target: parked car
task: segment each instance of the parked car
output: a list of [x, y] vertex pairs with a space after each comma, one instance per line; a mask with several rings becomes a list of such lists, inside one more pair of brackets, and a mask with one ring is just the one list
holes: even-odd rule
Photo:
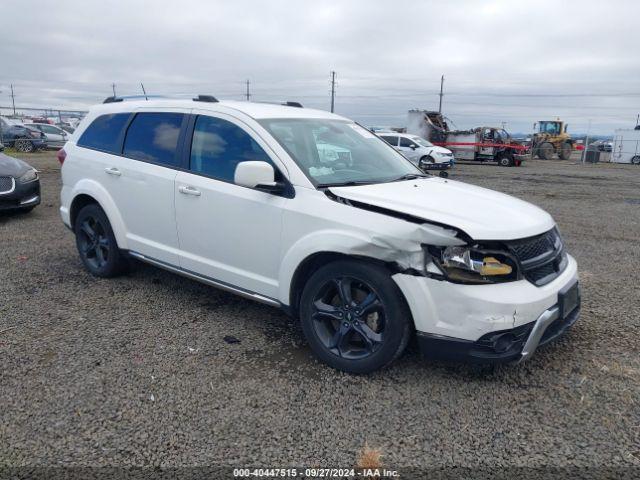
[[613, 142], [604, 140], [597, 140], [599, 141], [592, 142], [589, 146], [590, 149], [594, 149], [601, 152], [612, 152], [613, 150]]
[[40, 187], [39, 178], [37, 170], [25, 162], [21, 160], [0, 153], [0, 211], [11, 210], [15, 210], [30, 211], [40, 203]]
[[435, 169], [442, 170], [451, 168], [454, 164], [454, 156], [452, 152], [445, 148], [434, 145], [428, 141], [418, 136], [414, 135], [398, 133], [379, 133], [379, 136], [424, 171]]
[[[536, 206], [498, 192], [425, 174], [380, 138], [346, 118], [323, 111], [248, 102], [219, 102], [211, 96], [189, 100], [114, 101], [92, 108], [74, 136], [57, 155], [62, 164], [61, 219], [74, 233], [79, 254], [86, 269], [97, 277], [113, 277], [123, 272], [133, 258], [279, 308], [299, 319], [311, 349], [322, 362], [347, 372], [364, 373], [379, 369], [400, 356], [414, 333], [426, 356], [483, 363], [520, 361], [529, 358], [538, 347], [562, 335], [578, 318], [580, 301], [576, 261], [568, 254], [553, 217]], [[319, 154], [319, 142], [348, 150], [350, 162], [324, 163]]]
[[32, 152], [38, 149], [46, 148], [46, 138], [43, 133], [33, 128], [29, 127], [14, 119], [0, 117], [0, 139], [7, 147], [14, 147], [16, 150], [27, 153]]
[[75, 128], [67, 124], [63, 123], [57, 123], [56, 126], [60, 128], [69, 134], [70, 134], [74, 133], [75, 129]]
[[34, 123], [32, 124], [28, 124], [28, 127], [33, 128], [41, 132], [45, 135], [46, 139], [46, 144], [48, 148], [55, 148], [57, 149], [63, 147], [68, 139], [69, 135], [66, 131], [59, 127], [54, 125], [38, 123]]

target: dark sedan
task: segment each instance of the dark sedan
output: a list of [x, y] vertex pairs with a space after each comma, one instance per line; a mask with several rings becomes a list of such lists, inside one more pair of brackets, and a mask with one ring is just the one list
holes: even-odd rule
[[0, 153], [0, 211], [11, 210], [16, 210], [29, 211], [39, 204], [41, 199], [40, 194], [40, 185], [38, 173], [35, 169], [28, 164], [20, 160]]
[[14, 119], [0, 118], [0, 140], [5, 146], [14, 148], [19, 151], [27, 153], [32, 152], [38, 149], [43, 149], [47, 146], [45, 134], [33, 128], [28, 127]]

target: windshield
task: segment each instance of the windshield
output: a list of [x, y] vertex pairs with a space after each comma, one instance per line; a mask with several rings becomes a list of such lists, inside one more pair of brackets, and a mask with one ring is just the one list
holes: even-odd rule
[[416, 136], [411, 139], [419, 145], [425, 147], [433, 147], [434, 145], [430, 142], [420, 137], [419, 137]]
[[399, 179], [409, 175], [422, 175], [421, 171], [386, 143], [366, 129], [348, 121], [319, 119], [267, 119], [259, 121], [290, 155], [316, 187], [351, 184], [381, 183]]

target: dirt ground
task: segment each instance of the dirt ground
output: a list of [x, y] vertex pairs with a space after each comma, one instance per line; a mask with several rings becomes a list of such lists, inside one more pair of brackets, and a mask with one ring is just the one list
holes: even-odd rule
[[[299, 466], [351, 467], [364, 444], [380, 449], [384, 465], [404, 471], [424, 472], [433, 467], [614, 467], [626, 473], [640, 473], [640, 222], [640, 167], [609, 164], [580, 165], [573, 161], [529, 161], [517, 169], [488, 165], [457, 165], [450, 177], [512, 194], [542, 207], [555, 217], [570, 252], [578, 261], [583, 298], [581, 319], [564, 339], [537, 352], [533, 359], [520, 365], [484, 368], [426, 362], [413, 347], [389, 369], [365, 377], [342, 374], [314, 361], [297, 324], [276, 310], [139, 263], [127, 276], [109, 280], [93, 278], [84, 271], [75, 249], [73, 236], [62, 224], [58, 215], [60, 176], [54, 153], [38, 153], [27, 158], [41, 173], [44, 202], [30, 214], [0, 215], [0, 468], [27, 466], [187, 466], [276, 467]], [[226, 343], [224, 336], [234, 336], [239, 343]]]

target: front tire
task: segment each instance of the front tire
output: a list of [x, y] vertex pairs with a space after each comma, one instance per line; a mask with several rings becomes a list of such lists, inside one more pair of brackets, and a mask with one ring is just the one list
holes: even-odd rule
[[15, 142], [15, 147], [17, 151], [24, 153], [30, 153], [34, 151], [35, 149], [33, 144], [31, 141], [24, 139], [20, 139]]
[[503, 155], [499, 157], [498, 162], [500, 166], [506, 167], [510, 167], [514, 165], [514, 161], [512, 157], [511, 156], [507, 154], [508, 155]]
[[375, 264], [354, 260], [340, 260], [322, 267], [311, 276], [304, 288], [300, 304], [300, 314], [303, 331], [314, 353], [319, 360], [338, 370], [359, 374], [369, 373], [384, 367], [400, 356], [408, 343], [411, 333], [411, 315], [402, 294], [386, 269]]
[[637, 155], [631, 158], [631, 164], [638, 165], [640, 165], [640, 156], [637, 156]]
[[110, 223], [106, 215], [100, 206], [96, 204], [89, 204], [81, 209], [76, 219], [74, 226], [77, 248], [84, 266], [91, 274], [99, 277], [108, 278], [116, 276], [124, 272], [127, 268], [127, 260], [119, 249]]
[[419, 168], [424, 171], [428, 170], [428, 169], [427, 165], [435, 163], [435, 162], [434, 158], [430, 155], [426, 155], [422, 157], [421, 157], [418, 164]]
[[548, 142], [543, 142], [538, 148], [538, 157], [544, 160], [550, 160], [552, 157], [554, 152], [554, 148], [552, 144]]

